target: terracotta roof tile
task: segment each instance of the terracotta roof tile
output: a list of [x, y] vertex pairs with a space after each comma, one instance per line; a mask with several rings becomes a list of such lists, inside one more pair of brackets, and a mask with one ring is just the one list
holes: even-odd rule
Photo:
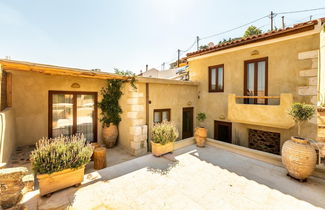
[[[275, 38], [282, 36], [290, 35], [294, 33], [304, 32], [305, 31], [314, 29], [314, 25], [318, 24], [318, 20], [314, 20], [310, 21], [293, 25], [293, 27], [288, 27], [284, 29], [275, 30], [261, 34], [257, 35], [253, 35], [249, 37], [243, 38], [236, 40], [224, 43], [211, 47], [193, 52], [191, 52], [187, 54], [187, 58], [195, 57], [197, 56], [206, 54], [222, 50], [247, 44], [255, 42], [262, 41]], [[321, 23], [325, 22], [325, 16], [324, 18], [320, 18]]]

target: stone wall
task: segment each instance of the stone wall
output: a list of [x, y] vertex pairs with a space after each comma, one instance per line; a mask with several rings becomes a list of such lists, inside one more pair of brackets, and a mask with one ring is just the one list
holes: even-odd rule
[[310, 99], [309, 103], [316, 105], [317, 103], [317, 97], [318, 87], [317, 89], [318, 81], [318, 75], [319, 63], [318, 59], [319, 55], [319, 50], [314, 50], [310, 51], [300, 52], [298, 55], [298, 60], [303, 61], [309, 61], [309, 65], [306, 66], [309, 68], [303, 69], [301, 70], [299, 74], [300, 77], [305, 78], [306, 82], [306, 85], [298, 87], [298, 95], [301, 96], [305, 97], [309, 97]]
[[270, 132], [259, 130], [249, 129], [249, 148], [271, 153], [276, 154], [280, 154], [280, 133]]
[[147, 152], [147, 131], [148, 127], [145, 123], [145, 94], [140, 90], [144, 90], [138, 88], [136, 89], [131, 86], [129, 86], [128, 91], [129, 91], [128, 95], [127, 104], [128, 107], [127, 118], [130, 122], [129, 132], [130, 140], [130, 146], [129, 151], [132, 155], [136, 155], [136, 156], [144, 154]]

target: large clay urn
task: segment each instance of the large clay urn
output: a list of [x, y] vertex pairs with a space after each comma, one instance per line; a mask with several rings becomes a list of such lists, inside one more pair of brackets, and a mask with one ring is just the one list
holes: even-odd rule
[[297, 179], [303, 181], [311, 175], [315, 168], [316, 164], [317, 157], [315, 149], [311, 146], [308, 140], [303, 138], [297, 137], [291, 137], [291, 140], [287, 140], [283, 145], [282, 150], [282, 162], [285, 167], [288, 171], [288, 174], [292, 177]]
[[207, 136], [207, 129], [203, 127], [199, 127], [195, 129], [195, 135], [196, 145], [199, 147], [204, 147], [206, 142]]
[[118, 134], [118, 130], [117, 126], [112, 123], [111, 122], [108, 128], [105, 124], [102, 130], [103, 141], [107, 148], [111, 148], [115, 145]]

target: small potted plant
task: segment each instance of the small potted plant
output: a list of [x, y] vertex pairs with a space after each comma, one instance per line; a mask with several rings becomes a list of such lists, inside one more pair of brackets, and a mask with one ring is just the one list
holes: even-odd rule
[[43, 138], [37, 142], [35, 150], [31, 152], [30, 159], [33, 170], [37, 177], [39, 183], [40, 193], [41, 196], [48, 195], [56, 191], [72, 186], [79, 186], [83, 180], [85, 166], [90, 160], [93, 150], [92, 146], [86, 143], [86, 140], [82, 134], [68, 137], [62, 136], [53, 139]]
[[305, 138], [301, 137], [301, 125], [306, 121], [311, 119], [315, 112], [315, 109], [313, 105], [311, 105], [300, 103], [294, 103], [289, 110], [289, 114], [293, 119], [296, 123], [298, 128], [298, 136], [291, 137], [291, 140], [287, 140], [283, 145], [282, 150], [282, 162], [288, 171], [288, 175], [299, 180], [303, 181], [311, 175], [314, 170], [316, 165], [316, 161], [317, 157], [315, 149], [311, 146], [309, 140]]
[[152, 130], [151, 139], [152, 153], [156, 156], [160, 156], [167, 153], [172, 152], [174, 147], [174, 141], [178, 138], [179, 134], [179, 133], [174, 123], [166, 121], [161, 122], [163, 123], [157, 123], [153, 126]]
[[199, 147], [204, 147], [206, 142], [207, 136], [207, 130], [204, 125], [204, 122], [206, 119], [207, 118], [205, 113], [201, 112], [200, 111], [197, 115], [196, 119], [199, 121], [199, 128], [198, 126], [195, 130], [195, 135], [196, 145]]

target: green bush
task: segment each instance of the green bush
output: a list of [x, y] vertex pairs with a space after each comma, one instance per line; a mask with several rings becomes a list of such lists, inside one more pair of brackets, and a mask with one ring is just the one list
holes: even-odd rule
[[301, 124], [305, 122], [306, 121], [311, 119], [315, 112], [315, 107], [312, 105], [301, 103], [293, 103], [289, 111], [289, 114], [297, 124], [298, 126], [298, 136], [300, 136]]
[[170, 142], [173, 142], [178, 138], [179, 134], [179, 133], [176, 127], [172, 122], [165, 121], [161, 123], [157, 123], [153, 126], [152, 131], [151, 139], [154, 143], [158, 143], [164, 145]]
[[100, 102], [99, 103], [99, 107], [102, 111], [101, 114], [102, 116], [100, 120], [104, 123], [102, 124], [107, 126], [107, 127], [112, 123], [117, 126], [120, 123], [121, 119], [120, 115], [122, 112], [121, 106], [119, 104], [119, 99], [121, 98], [122, 94], [121, 88], [124, 81], [116, 79], [111, 79], [113, 80], [107, 80], [107, 86], [103, 88], [102, 87], [101, 93], [103, 97], [102, 101]]
[[105, 124], [108, 128], [111, 122], [112, 123], [117, 126], [120, 123], [121, 119], [120, 114], [122, 113], [122, 109], [120, 105], [119, 106], [119, 101], [123, 93], [121, 90], [122, 88], [123, 83], [130, 82], [130, 84], [134, 89], [138, 89], [137, 88], [135, 84], [136, 78], [134, 73], [130, 71], [123, 71], [118, 69], [114, 69], [116, 74], [123, 76], [125, 76], [125, 79], [113, 79], [107, 80], [107, 85], [101, 89], [101, 94], [103, 97], [102, 101], [98, 103], [99, 107], [100, 108], [102, 112], [101, 113], [102, 116], [100, 120], [103, 122], [103, 127]]
[[36, 149], [31, 153], [30, 158], [33, 170], [35, 174], [49, 174], [60, 171], [66, 169], [74, 168], [78, 168], [88, 163], [90, 160], [93, 150], [92, 146], [86, 143], [86, 140], [83, 135], [77, 135], [73, 136], [68, 136], [70, 137], [61, 136], [53, 139], [43, 138], [36, 143]]

